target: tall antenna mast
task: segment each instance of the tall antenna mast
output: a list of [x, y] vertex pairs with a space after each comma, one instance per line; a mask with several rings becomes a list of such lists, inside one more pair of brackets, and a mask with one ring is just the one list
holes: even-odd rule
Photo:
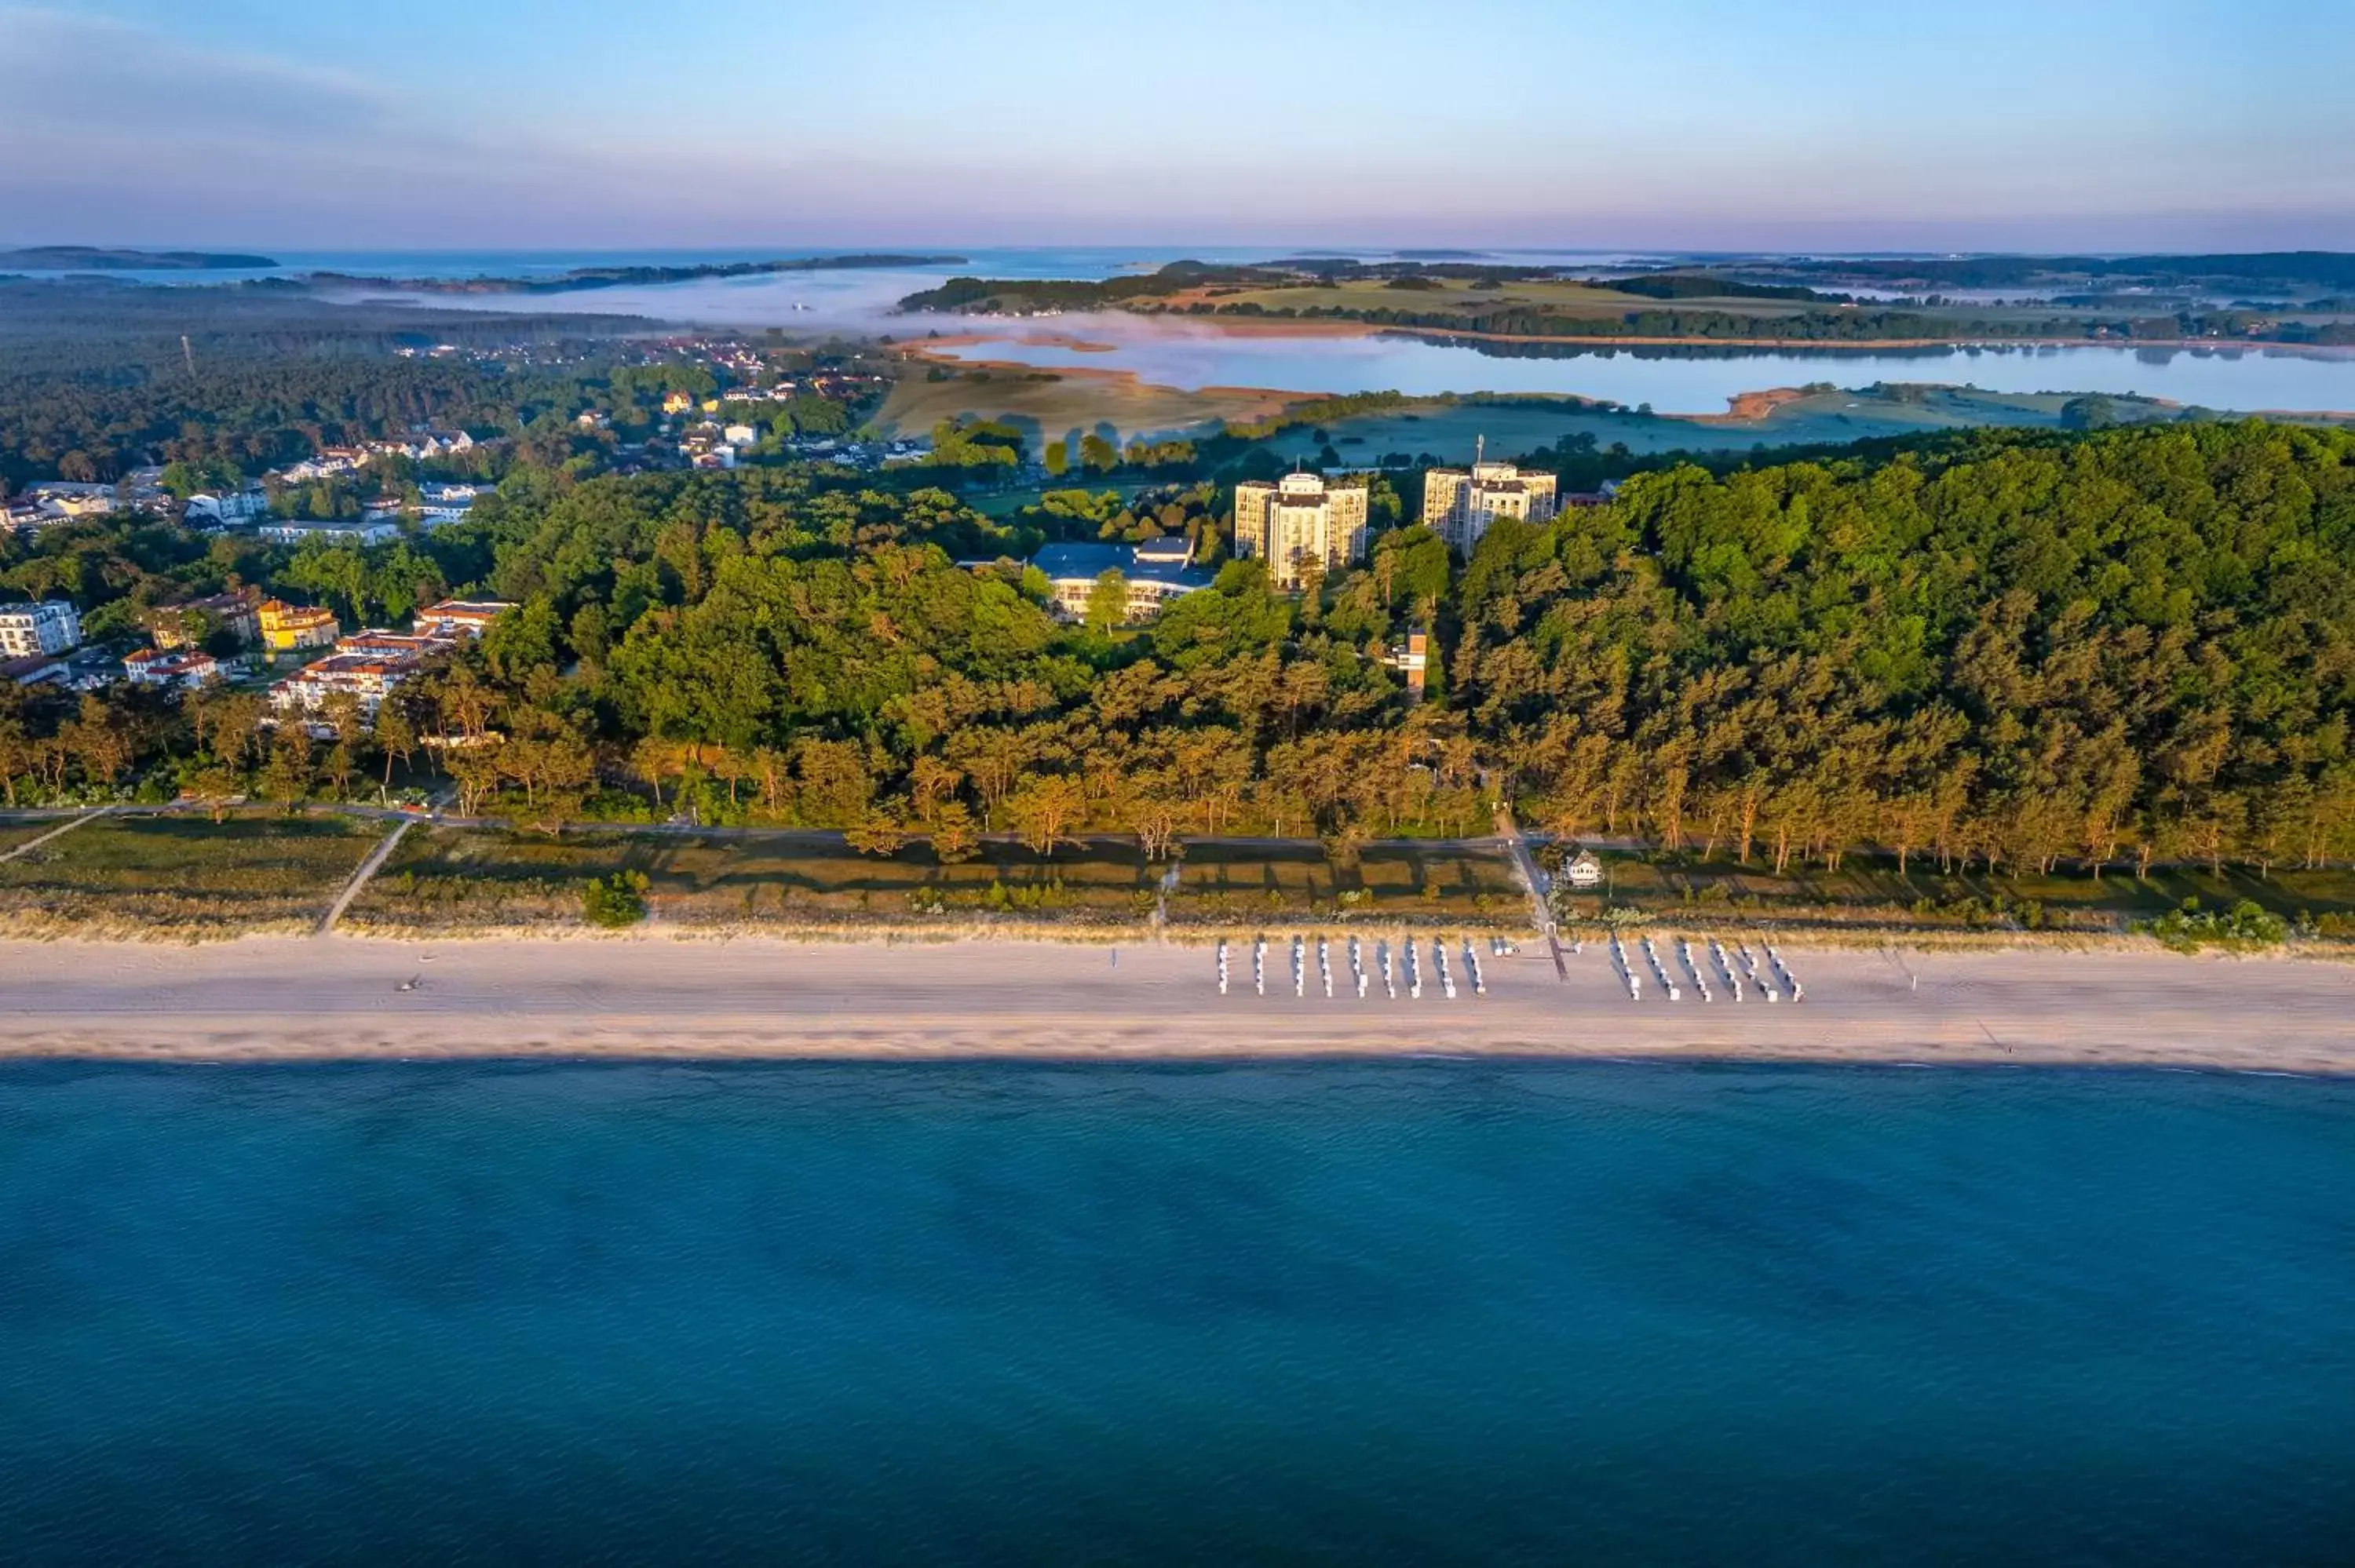
[[1476, 437], [1476, 467], [1479, 466], [1485, 461], [1485, 433]]
[[184, 360], [188, 373], [192, 378], [194, 375], [193, 355], [188, 336], [185, 333], [180, 335], [180, 341], [184, 355]]

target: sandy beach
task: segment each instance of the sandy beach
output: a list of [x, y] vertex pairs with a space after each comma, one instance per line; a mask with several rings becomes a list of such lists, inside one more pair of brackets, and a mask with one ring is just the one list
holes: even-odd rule
[[1220, 995], [1210, 948], [1082, 946], [1007, 941], [839, 944], [637, 938], [421, 942], [288, 937], [195, 946], [0, 941], [0, 1056], [245, 1060], [353, 1057], [506, 1056], [1209, 1058], [1251, 1055], [1411, 1054], [2163, 1065], [2300, 1073], [2355, 1073], [2355, 967], [2327, 962], [2031, 950], [1898, 953], [1804, 949], [1785, 952], [1806, 999], [1769, 1003], [1750, 987], [1738, 1003], [1714, 975], [1706, 1002], [1679, 974], [1683, 999], [1670, 1002], [1647, 971], [1641, 1002], [1631, 1001], [1604, 948], [1565, 957], [1565, 979], [1540, 945], [1482, 960], [1487, 995], [1473, 995], [1459, 944], [1449, 954], [1459, 994], [1444, 998], [1423, 939], [1424, 995], [1355, 996], [1342, 944], [1334, 946], [1335, 997], [1325, 997], [1311, 944], [1305, 996], [1293, 994], [1288, 945], [1270, 946], [1267, 995], [1253, 993], [1249, 948], [1234, 948], [1231, 992]]

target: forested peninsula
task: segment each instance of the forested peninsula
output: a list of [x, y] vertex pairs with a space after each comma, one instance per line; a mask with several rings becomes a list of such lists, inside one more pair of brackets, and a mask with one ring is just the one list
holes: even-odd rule
[[[1276, 322], [1347, 322], [1384, 328], [1494, 338], [1727, 343], [1932, 344], [1970, 342], [2238, 342], [2332, 345], [2355, 344], [2355, 302], [2340, 285], [2344, 268], [2313, 264], [2277, 277], [2273, 263], [2298, 258], [2243, 258], [2244, 274], [2228, 268], [2233, 258], [2192, 259], [2211, 266], [2154, 281], [2147, 270], [2056, 270], [2077, 263], [2002, 258], [1984, 274], [1960, 267], [1765, 260], [1594, 273], [1560, 266], [1304, 259], [1236, 267], [1180, 260], [1154, 271], [1096, 281], [955, 278], [901, 300], [902, 312], [1021, 316], [1097, 310]], [[1986, 275], [2027, 291], [2019, 298], [1956, 298], [1936, 291]], [[2261, 300], [2219, 296], [2218, 287], [2259, 284], [2275, 292]], [[1922, 290], [1891, 297], [1891, 284]]]
[[32, 271], [199, 270], [266, 270], [279, 265], [270, 257], [236, 253], [216, 253], [177, 250], [162, 252], [115, 248], [57, 245], [0, 249], [0, 271], [13, 269]]

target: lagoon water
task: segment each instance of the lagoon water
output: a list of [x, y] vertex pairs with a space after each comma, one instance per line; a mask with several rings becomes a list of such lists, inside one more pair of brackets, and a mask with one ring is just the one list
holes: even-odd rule
[[1882, 383], [1967, 386], [1989, 392], [2137, 395], [2218, 410], [2355, 411], [2355, 357], [2342, 353], [2242, 347], [2181, 350], [2093, 346], [1977, 346], [1901, 349], [1750, 350], [1661, 345], [1507, 352], [1396, 334], [1336, 337], [1228, 334], [1197, 324], [1088, 315], [1043, 323], [1082, 341], [993, 341], [954, 351], [964, 357], [1039, 366], [1132, 371], [1147, 383], [1184, 387], [1251, 387], [1332, 395], [1392, 389], [1413, 397], [1471, 392], [1574, 394], [1670, 414], [1722, 414], [1738, 393], [1822, 383], [1855, 390]]
[[[1975, 386], [1987, 391], [2133, 394], [2223, 411], [2355, 412], [2355, 353], [2242, 347], [2189, 350], [2120, 347], [1757, 350], [1622, 347], [1563, 353], [1495, 352], [1399, 334], [1368, 336], [1238, 335], [1204, 323], [1110, 313], [1012, 322], [891, 314], [898, 300], [960, 273], [998, 277], [1098, 279], [1155, 267], [1182, 255], [1214, 262], [1263, 261], [1296, 251], [1208, 248], [963, 248], [952, 246], [887, 249], [964, 256], [963, 263], [912, 269], [826, 270], [531, 295], [432, 296], [421, 303], [485, 310], [629, 313], [687, 325], [891, 334], [903, 338], [984, 332], [992, 340], [965, 351], [969, 356], [1063, 368], [1131, 371], [1150, 384], [1184, 387], [1243, 387], [1327, 394], [1393, 389], [1412, 396], [1483, 392], [1572, 394], [1675, 414], [1718, 414], [1739, 393], [1824, 381], [1848, 389], [1896, 381]], [[833, 251], [783, 249], [721, 251], [286, 253], [271, 273], [116, 273], [119, 277], [186, 285], [325, 270], [387, 278], [549, 277], [580, 266], [744, 261]], [[1484, 257], [1517, 264], [1604, 265], [1636, 259], [1626, 252], [1511, 251]]]
[[2207, 1075], [1400, 1062], [1179, 1067], [1009, 1065], [367, 1065], [236, 1068], [25, 1065], [0, 1067], [0, 1539], [11, 1562], [422, 1560], [655, 1562], [733, 1554], [819, 1562], [1277, 1561], [2323, 1561], [2344, 1558], [2355, 1510], [2355, 1084]]

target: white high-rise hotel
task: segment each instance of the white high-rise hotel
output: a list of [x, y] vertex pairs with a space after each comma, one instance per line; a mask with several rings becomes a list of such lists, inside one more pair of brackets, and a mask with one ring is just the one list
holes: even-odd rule
[[1329, 486], [1321, 475], [1295, 472], [1277, 482], [1244, 482], [1237, 485], [1235, 499], [1235, 537], [1237, 556], [1266, 559], [1273, 586], [1284, 590], [1300, 587], [1306, 567], [1315, 563], [1325, 573], [1364, 558], [1369, 527], [1369, 489], [1365, 482], [1341, 482]]
[[1512, 464], [1476, 461], [1470, 470], [1433, 469], [1426, 474], [1422, 521], [1457, 552], [1468, 557], [1496, 518], [1511, 517], [1534, 524], [1547, 523], [1556, 515], [1558, 478], [1550, 472], [1523, 472]]

